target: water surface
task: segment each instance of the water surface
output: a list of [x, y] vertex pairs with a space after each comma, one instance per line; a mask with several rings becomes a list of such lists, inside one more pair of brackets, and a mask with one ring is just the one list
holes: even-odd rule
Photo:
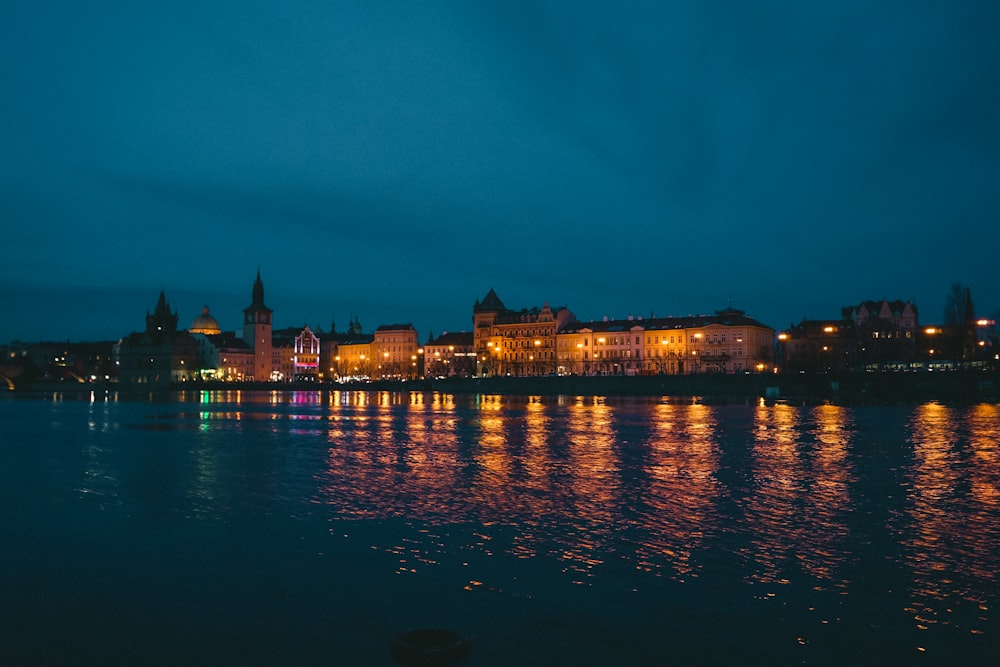
[[995, 612], [1000, 552], [1000, 411], [997, 405], [862, 408], [774, 405], [709, 406], [643, 398], [517, 397], [361, 392], [184, 392], [138, 400], [104, 394], [0, 397], [0, 509], [5, 535], [0, 551], [0, 591], [5, 599], [0, 664], [392, 664], [387, 649], [394, 634], [413, 627], [447, 627], [474, 637], [469, 666], [525, 664], [624, 665], [701, 664], [991, 664], [1000, 649]]

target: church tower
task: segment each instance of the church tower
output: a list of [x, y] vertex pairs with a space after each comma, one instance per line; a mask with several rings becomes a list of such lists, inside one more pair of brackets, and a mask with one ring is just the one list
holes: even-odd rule
[[273, 311], [264, 304], [264, 290], [259, 268], [253, 287], [251, 305], [244, 309], [243, 339], [252, 349], [254, 354], [253, 377], [255, 381], [270, 381], [272, 369], [272, 315]]
[[169, 304], [166, 300], [165, 293], [161, 290], [157, 305], [152, 316], [147, 310], [146, 319], [146, 333], [154, 335], [163, 335], [172, 339], [177, 330], [178, 316], [176, 311], [171, 312]]

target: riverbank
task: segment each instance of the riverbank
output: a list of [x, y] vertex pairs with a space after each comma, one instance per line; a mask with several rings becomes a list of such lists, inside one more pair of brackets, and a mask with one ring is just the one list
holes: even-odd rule
[[571, 376], [456, 378], [410, 381], [380, 381], [343, 384], [185, 382], [159, 388], [122, 387], [116, 383], [36, 383], [18, 391], [71, 393], [108, 392], [142, 395], [163, 390], [256, 391], [385, 391], [526, 396], [656, 396], [703, 402], [724, 403], [759, 399], [807, 404], [830, 402], [845, 404], [886, 404], [920, 402], [930, 400], [949, 402], [1000, 402], [1000, 375], [995, 371], [951, 371], [947, 372], [770, 375], [766, 374], [725, 375], [721, 374], [635, 376]]

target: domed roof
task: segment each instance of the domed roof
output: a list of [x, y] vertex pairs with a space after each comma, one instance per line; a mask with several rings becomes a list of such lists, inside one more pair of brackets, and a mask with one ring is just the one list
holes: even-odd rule
[[201, 315], [194, 320], [189, 331], [190, 333], [217, 334], [222, 333], [217, 321], [210, 313], [207, 304], [203, 309]]

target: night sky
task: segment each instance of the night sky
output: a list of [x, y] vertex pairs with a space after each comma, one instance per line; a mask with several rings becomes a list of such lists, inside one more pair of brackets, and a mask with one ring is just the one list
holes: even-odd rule
[[380, 324], [410, 322], [426, 334], [470, 329], [472, 303], [493, 287], [509, 307], [568, 305], [580, 319], [704, 313], [734, 305], [776, 329], [805, 318], [837, 317], [841, 306], [881, 298], [914, 300], [923, 323], [940, 322], [951, 283], [967, 284], [981, 314], [1000, 309], [997, 263], [1000, 184], [1000, 2], [861, 2], [323, 2], [251, 1], [4, 2], [0, 8], [0, 341], [114, 339], [142, 327], [162, 288], [186, 327], [207, 303], [224, 329], [239, 329], [259, 265], [276, 326], [345, 327], [355, 314], [368, 332]]

